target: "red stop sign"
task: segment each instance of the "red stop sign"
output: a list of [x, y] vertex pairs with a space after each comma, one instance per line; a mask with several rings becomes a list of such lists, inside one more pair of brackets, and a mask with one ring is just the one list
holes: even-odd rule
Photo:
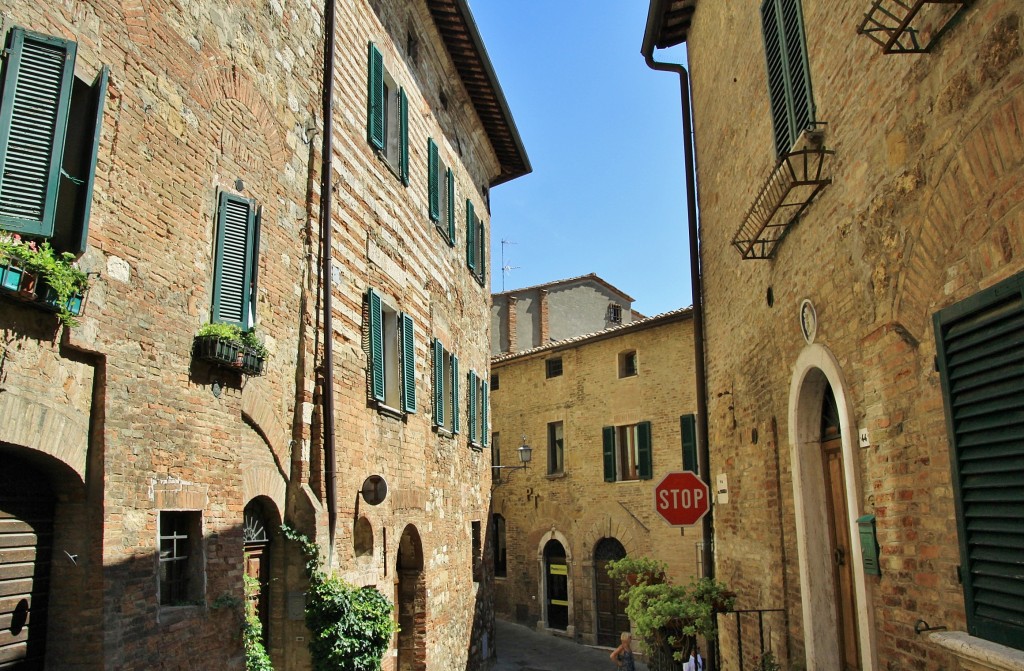
[[657, 486], [654, 493], [656, 510], [671, 526], [692, 526], [708, 512], [710, 504], [708, 486], [692, 471], [668, 473]]

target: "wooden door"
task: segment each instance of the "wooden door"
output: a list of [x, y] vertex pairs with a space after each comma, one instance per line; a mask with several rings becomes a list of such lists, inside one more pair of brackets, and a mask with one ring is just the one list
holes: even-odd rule
[[597, 622], [597, 644], [615, 647], [621, 642], [621, 633], [630, 630], [630, 622], [624, 611], [625, 603], [620, 599], [621, 587], [619, 582], [610, 578], [608, 574], [608, 565], [610, 561], [624, 557], [626, 553], [621, 544], [615, 539], [607, 538], [601, 541], [596, 548], [594, 557]]
[[828, 512], [830, 547], [833, 567], [840, 651], [844, 671], [855, 671], [860, 668], [857, 639], [855, 598], [853, 584], [852, 563], [855, 558], [851, 556], [849, 545], [849, 516], [847, 510], [841, 439], [837, 437], [822, 442], [825, 481]]
[[246, 543], [244, 551], [246, 575], [257, 580], [259, 587], [255, 593], [248, 596], [249, 602], [254, 609], [260, 620], [262, 627], [262, 636], [265, 648], [269, 640], [269, 560], [268, 547], [266, 543]]

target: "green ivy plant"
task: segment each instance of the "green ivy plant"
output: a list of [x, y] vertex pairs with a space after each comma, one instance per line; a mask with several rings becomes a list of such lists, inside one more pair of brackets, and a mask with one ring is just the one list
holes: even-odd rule
[[209, 322], [203, 325], [197, 333], [197, 337], [211, 336], [220, 338], [250, 349], [258, 356], [264, 358], [268, 358], [268, 350], [259, 339], [255, 328], [245, 331], [233, 324]]
[[56, 304], [58, 319], [67, 326], [77, 326], [78, 322], [68, 308], [68, 303], [73, 296], [85, 293], [89, 285], [88, 275], [74, 266], [75, 256], [69, 252], [57, 253], [47, 241], [39, 242], [21, 239], [21, 235], [0, 231], [0, 261], [13, 260], [27, 271], [40, 277], [45, 284], [51, 288], [56, 296]]
[[280, 528], [285, 537], [299, 544], [307, 560], [305, 567], [310, 583], [305, 611], [305, 620], [311, 635], [309, 644], [313, 671], [380, 671], [382, 659], [397, 628], [393, 618], [393, 607], [383, 594], [373, 587], [356, 587], [324, 571], [321, 548], [307, 537], [285, 524]]
[[245, 616], [243, 627], [243, 643], [245, 654], [247, 671], [274, 671], [271, 660], [266, 650], [263, 639], [262, 623], [255, 609], [255, 597], [260, 589], [260, 584], [258, 579], [247, 574], [244, 577], [244, 589], [246, 597]]
[[[626, 602], [626, 613], [633, 624], [635, 634], [642, 642], [652, 660], [661, 657], [659, 653], [670, 648], [672, 658], [680, 662], [699, 636], [708, 642], [717, 636], [716, 613], [731, 610], [735, 601], [735, 595], [727, 590], [724, 584], [709, 578], [692, 579], [687, 585], [677, 585], [667, 578], [667, 565], [663, 562], [643, 557], [635, 558], [625, 557], [608, 563], [609, 575], [620, 582], [624, 590], [620, 598]], [[629, 575], [637, 575], [634, 584], [629, 584]]]

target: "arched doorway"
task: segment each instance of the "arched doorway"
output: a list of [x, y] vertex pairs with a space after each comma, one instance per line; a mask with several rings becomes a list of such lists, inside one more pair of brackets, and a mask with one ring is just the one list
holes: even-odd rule
[[0, 547], [4, 548], [0, 556], [0, 637], [0, 664], [26, 671], [44, 668], [45, 660], [49, 577], [53, 536], [54, 498], [47, 478], [34, 468], [15, 457], [4, 453], [0, 470]]
[[630, 622], [625, 613], [625, 604], [620, 598], [621, 587], [619, 582], [608, 576], [608, 562], [626, 557], [626, 550], [616, 538], [603, 538], [597, 544], [594, 551], [594, 574], [596, 598], [597, 644], [615, 647], [619, 645], [621, 633], [630, 630]]
[[245, 574], [256, 587], [254, 591], [247, 590], [249, 603], [253, 606], [261, 622], [264, 646], [269, 649], [271, 637], [270, 620], [270, 608], [271, 547], [272, 531], [278, 526], [275, 505], [264, 497], [258, 497], [251, 500], [245, 507], [243, 513], [244, 524], [243, 529]]
[[558, 540], [552, 539], [546, 543], [543, 551], [545, 576], [546, 627], [554, 629], [566, 630], [568, 624], [568, 612], [569, 608], [568, 591], [568, 568], [564, 546]]
[[396, 567], [396, 588], [395, 601], [398, 617], [399, 631], [397, 635], [397, 663], [396, 667], [398, 671], [424, 671], [426, 666], [426, 581], [425, 581], [422, 544], [419, 533], [414, 525], [407, 525], [400, 539]]

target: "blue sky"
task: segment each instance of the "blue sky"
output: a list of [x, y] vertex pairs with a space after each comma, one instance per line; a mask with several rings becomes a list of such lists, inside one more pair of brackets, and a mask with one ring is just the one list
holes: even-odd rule
[[[517, 267], [503, 275], [506, 290], [594, 272], [635, 299], [633, 308], [649, 316], [691, 304], [685, 210], [681, 119], [677, 76], [648, 69], [640, 53], [648, 5], [645, 0], [470, 0], [470, 5], [533, 167], [533, 173], [491, 190], [492, 291], [502, 292], [502, 239], [515, 242], [505, 246], [505, 265]], [[685, 56], [679, 49], [656, 53], [659, 59], [680, 61]]]

